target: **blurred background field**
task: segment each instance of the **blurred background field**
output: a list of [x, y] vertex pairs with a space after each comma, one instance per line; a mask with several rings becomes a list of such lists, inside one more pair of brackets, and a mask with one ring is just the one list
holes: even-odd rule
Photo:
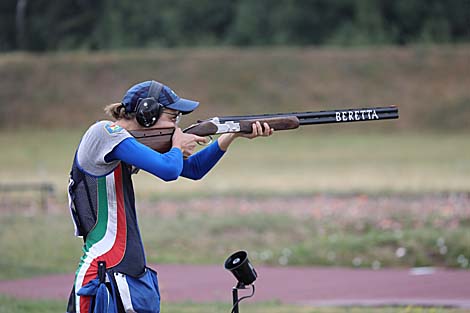
[[[379, 122], [308, 126], [299, 130], [279, 132], [270, 138], [237, 141], [213, 172], [199, 182], [181, 180], [167, 184], [143, 172], [135, 177], [140, 225], [150, 263], [200, 263], [220, 264], [233, 250], [246, 249], [254, 263], [281, 266], [344, 266], [370, 268], [436, 266], [469, 269], [470, 255], [470, 41], [468, 1], [198, 1], [196, 8], [191, 1], [143, 1], [155, 13], [143, 19], [139, 8], [128, 1], [71, 1], [50, 2], [21, 0], [3, 2], [0, 38], [0, 186], [24, 183], [50, 183], [55, 192], [47, 195], [47, 210], [42, 207], [39, 192], [0, 191], [0, 279], [24, 278], [41, 274], [74, 272], [81, 255], [81, 240], [74, 237], [67, 206], [66, 189], [73, 156], [82, 134], [96, 120], [104, 119], [103, 106], [120, 101], [126, 90], [136, 82], [153, 79], [169, 84], [180, 96], [201, 101], [199, 109], [182, 120], [183, 128], [198, 119], [216, 116], [398, 105], [401, 119]], [[56, 302], [29, 303], [1, 297], [0, 312], [22, 312], [59, 310]], [[205, 312], [227, 310], [219, 305], [171, 304], [165, 311]], [[304, 312], [302, 308], [267, 304], [245, 308], [250, 312]], [[379, 312], [418, 312], [412, 308], [382, 308]], [[323, 309], [314, 312], [344, 312], [339, 308]], [[455, 310], [432, 308], [429, 312], [459, 312]]]
[[305, 193], [316, 191], [469, 191], [469, 143], [467, 139], [470, 116], [470, 61], [470, 46], [423, 47], [360, 49], [309, 48], [301, 49], [229, 49], [153, 50], [101, 53], [64, 53], [43, 55], [9, 54], [0, 56], [0, 66], [4, 79], [0, 87], [0, 96], [3, 100], [1, 117], [3, 128], [0, 138], [4, 151], [0, 157], [3, 162], [0, 168], [3, 180], [14, 181], [49, 179], [58, 187], [66, 180], [73, 154], [81, 135], [94, 121], [104, 118], [103, 105], [120, 101], [123, 91], [136, 81], [157, 78], [174, 87], [179, 94], [202, 101], [200, 109], [182, 120], [183, 127], [198, 119], [220, 115], [319, 110], [325, 109], [366, 107], [395, 104], [400, 107], [400, 120], [342, 125], [308, 126], [299, 131], [278, 132], [272, 139], [237, 143], [219, 168], [201, 182], [179, 182], [175, 184], [162, 184], [144, 174], [137, 179], [137, 193], [159, 191], [157, 197], [185, 193], [189, 190], [206, 195], [235, 192], [266, 193], [272, 192]]
[[[127, 89], [136, 82], [156, 78], [173, 87], [179, 95], [200, 101], [203, 105], [184, 122], [217, 115], [251, 114], [273, 112], [305, 111], [388, 105], [398, 105], [401, 111], [401, 119], [395, 122], [348, 126], [348, 131], [359, 130], [368, 132], [406, 130], [460, 131], [469, 129], [470, 110], [468, 104], [470, 93], [467, 87], [470, 83], [469, 45], [421, 45], [405, 47], [369, 47], [337, 48], [333, 47], [275, 48], [204, 48], [131, 50], [120, 52], [57, 52], [50, 54], [34, 54], [16, 53], [0, 55], [0, 69], [3, 79], [0, 88], [0, 97], [5, 100], [0, 108], [2, 128], [34, 127], [47, 128], [82, 128], [97, 119], [103, 118], [103, 108], [106, 104], [119, 102]], [[324, 126], [315, 131], [335, 131], [338, 126]]]
[[[311, 126], [305, 130], [280, 132], [268, 139], [261, 139], [255, 142], [243, 141], [236, 142], [215, 170], [200, 181], [180, 180], [176, 182], [166, 183], [146, 173], [141, 173], [135, 177], [137, 194], [154, 199], [173, 197], [194, 197], [239, 194], [310, 194], [316, 192], [365, 192], [369, 193], [392, 192], [464, 192], [470, 188], [468, 177], [470, 173], [470, 143], [466, 134], [410, 133], [375, 133], [370, 129], [382, 122], [372, 122], [362, 126], [367, 129], [365, 133], [327, 133], [318, 126]], [[81, 130], [23, 130], [7, 131], [0, 134], [0, 145], [7, 147], [0, 156], [1, 163], [0, 172], [4, 183], [31, 181], [46, 181], [54, 184], [59, 199], [65, 200], [65, 188], [74, 152], [80, 139]], [[343, 131], [350, 127], [341, 125]]]
[[[141, 50], [105, 53], [7, 54], [0, 56], [3, 77], [0, 92], [3, 101], [0, 164], [1, 183], [48, 182], [56, 189], [46, 214], [42, 213], [35, 193], [2, 193], [0, 224], [2, 256], [0, 278], [10, 278], [57, 272], [72, 272], [80, 255], [80, 240], [73, 238], [66, 203], [66, 185], [73, 155], [82, 134], [92, 121], [105, 118], [101, 108], [106, 104], [119, 101], [123, 91], [136, 80], [155, 78], [171, 84], [180, 94], [202, 101], [201, 109], [182, 121], [187, 125], [195, 119], [219, 115], [315, 110], [395, 104], [400, 107], [400, 120], [342, 125], [308, 126], [300, 130], [276, 133], [272, 138], [236, 142], [216, 169], [202, 180], [165, 183], [145, 173], [136, 176], [135, 181], [140, 209], [142, 230], [150, 262], [201, 263], [219, 263], [234, 249], [247, 249], [257, 263], [284, 265], [332, 265], [380, 268], [390, 266], [445, 266], [467, 268], [470, 255], [468, 243], [470, 152], [468, 121], [470, 92], [469, 46], [445, 46], [339, 50], [332, 48], [285, 49], [231, 49]], [[319, 200], [318, 195], [337, 197], [341, 206]], [[363, 194], [366, 205], [353, 203]], [[252, 211], [259, 200], [261, 209]], [[174, 214], [165, 214], [169, 206]], [[367, 214], [353, 214], [359, 210]]]

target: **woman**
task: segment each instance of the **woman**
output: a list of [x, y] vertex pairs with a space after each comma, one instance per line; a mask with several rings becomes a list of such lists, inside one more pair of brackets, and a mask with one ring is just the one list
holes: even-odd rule
[[[67, 312], [159, 312], [160, 298], [156, 273], [146, 266], [145, 255], [136, 216], [134, 192], [131, 177], [138, 169], [146, 171], [165, 181], [175, 180], [180, 176], [195, 180], [200, 179], [215, 166], [234, 140], [239, 137], [252, 138], [271, 135], [274, 131], [265, 123], [264, 128], [258, 123], [253, 124], [253, 133], [244, 135], [237, 133], [223, 134], [213, 143], [197, 153], [193, 154], [197, 143], [206, 143], [206, 138], [183, 133], [177, 124], [181, 115], [190, 114], [200, 103], [178, 97], [169, 87], [154, 81], [145, 81], [132, 86], [126, 93], [121, 103], [108, 105], [104, 110], [116, 121], [100, 121], [91, 126], [84, 134], [76, 152], [70, 176], [69, 191], [69, 200], [71, 212], [75, 227], [75, 235], [83, 237], [84, 243], [82, 256], [76, 274], [74, 286], [70, 299]], [[161, 128], [176, 127], [172, 140], [172, 148], [166, 153], [159, 153], [140, 143], [130, 135], [129, 131], [148, 127]]]

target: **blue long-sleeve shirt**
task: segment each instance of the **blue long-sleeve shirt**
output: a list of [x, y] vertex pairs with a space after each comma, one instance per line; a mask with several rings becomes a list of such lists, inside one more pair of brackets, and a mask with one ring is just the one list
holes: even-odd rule
[[111, 152], [106, 155], [105, 160], [108, 162], [115, 160], [120, 160], [146, 171], [166, 181], [176, 180], [180, 176], [195, 180], [201, 179], [211, 170], [225, 153], [220, 148], [217, 141], [195, 154], [184, 160], [181, 150], [177, 148], [173, 148], [167, 153], [159, 153], [140, 143], [134, 138], [127, 138], [118, 144]]

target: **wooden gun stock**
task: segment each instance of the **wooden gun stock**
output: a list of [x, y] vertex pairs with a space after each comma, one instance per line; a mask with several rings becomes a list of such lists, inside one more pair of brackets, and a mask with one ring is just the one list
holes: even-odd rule
[[132, 130], [128, 132], [134, 137], [141, 143], [145, 145], [158, 152], [163, 153], [167, 152], [171, 149], [172, 145], [172, 138], [175, 128], [151, 128], [147, 129]]

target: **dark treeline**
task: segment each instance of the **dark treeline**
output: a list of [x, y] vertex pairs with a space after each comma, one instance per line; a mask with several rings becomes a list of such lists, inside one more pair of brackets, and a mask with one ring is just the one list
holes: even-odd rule
[[157, 47], [229, 45], [249, 46], [254, 45], [365, 45], [424, 43], [454, 43], [470, 41], [470, 0], [192, 0], [62, 0], [58, 1], [42, 0], [3, 0], [0, 4], [0, 51], [25, 50], [37, 51], [83, 49], [95, 50], [140, 47]]

